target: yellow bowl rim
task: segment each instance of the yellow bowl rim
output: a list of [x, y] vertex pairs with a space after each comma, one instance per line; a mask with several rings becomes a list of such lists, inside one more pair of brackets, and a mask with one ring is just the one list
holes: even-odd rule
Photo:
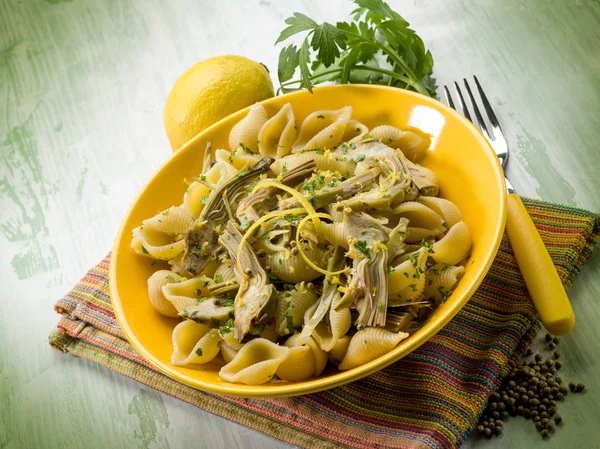
[[[402, 345], [364, 365], [323, 378], [317, 378], [302, 382], [277, 385], [253, 386], [244, 386], [237, 384], [232, 388], [229, 383], [217, 384], [206, 382], [184, 374], [176, 372], [156, 359], [138, 340], [124, 317], [124, 311], [115, 282], [117, 270], [117, 251], [131, 213], [151, 182], [169, 163], [212, 132], [233, 115], [243, 115], [250, 106], [222, 119], [199, 133], [163, 163], [148, 180], [133, 200], [121, 223], [112, 248], [109, 271], [109, 284], [111, 301], [117, 321], [129, 343], [153, 366], [160, 372], [175, 380], [197, 389], [212, 393], [241, 397], [284, 397], [315, 393], [349, 383], [379, 371], [413, 352], [439, 332], [464, 306], [482, 282], [495, 258], [503, 236], [506, 218], [506, 194], [500, 196], [500, 218], [495, 229], [492, 246], [479, 270], [478, 274], [461, 299], [454, 301], [446, 313], [427, 323], [430, 332], [417, 338], [408, 338]], [[499, 160], [490, 144], [477, 127], [454, 109], [433, 98], [414, 92], [387, 86], [364, 84], [346, 84], [315, 87], [312, 90], [366, 88], [387, 90], [417, 98], [422, 102], [428, 103], [434, 109], [438, 108], [455, 117], [466, 126], [473, 130], [483, 149], [487, 149], [487, 155], [494, 168], [500, 192], [506, 192], [505, 178]], [[290, 98], [307, 94], [307, 90], [300, 90], [262, 101], [261, 104], [267, 104], [277, 98], [285, 97]]]

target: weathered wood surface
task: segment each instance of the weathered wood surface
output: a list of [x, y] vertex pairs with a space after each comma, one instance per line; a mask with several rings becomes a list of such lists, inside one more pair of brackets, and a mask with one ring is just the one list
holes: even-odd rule
[[[222, 447], [273, 448], [285, 445], [147, 388], [92, 363], [58, 354], [47, 345], [47, 334], [57, 321], [51, 305], [109, 250], [120, 220], [137, 191], [171, 151], [162, 127], [162, 107], [171, 85], [186, 68], [208, 56], [226, 53], [241, 54], [263, 62], [276, 72], [277, 51], [272, 45], [286, 17], [296, 10], [320, 19], [334, 20], [353, 8], [347, 0], [318, 1], [222, 0], [218, 2], [179, 0], [168, 2], [153, 0], [0, 0], [0, 269], [2, 285], [0, 324], [0, 449]], [[433, 51], [439, 85], [476, 73], [483, 80], [508, 136], [513, 154], [507, 173], [521, 194], [600, 211], [600, 153], [600, 5], [597, 0], [475, 0], [390, 0], [391, 4], [409, 19]], [[600, 448], [600, 399], [598, 357], [600, 350], [600, 256], [596, 253], [570, 292], [579, 321], [573, 333], [563, 340], [564, 378], [584, 381], [590, 390], [560, 406], [566, 423], [544, 448]], [[520, 448], [542, 443], [529, 422], [516, 418], [507, 424], [504, 438], [491, 441], [469, 440], [467, 447]]]

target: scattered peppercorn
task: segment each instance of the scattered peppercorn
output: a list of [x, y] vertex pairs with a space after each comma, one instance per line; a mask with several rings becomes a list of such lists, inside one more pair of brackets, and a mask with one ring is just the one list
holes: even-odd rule
[[526, 355], [530, 356], [534, 353], [533, 352], [532, 348], [528, 348], [526, 351]]
[[562, 417], [558, 414], [554, 416], [554, 422], [558, 425], [559, 423], [560, 425], [562, 421]]
[[257, 255], [262, 258], [266, 256], [266, 251], [262, 249], [261, 249], [257, 251]]
[[576, 392], [582, 392], [584, 390], [585, 386], [583, 383], [580, 383], [576, 385], [575, 393]]
[[545, 340], [548, 342], [552, 341], [553, 338], [551, 334], [547, 333], [545, 336]]
[[544, 429], [540, 433], [541, 437], [544, 438], [544, 439], [548, 437], [548, 431]]
[[252, 275], [252, 270], [249, 268], [247, 268], [244, 272], [245, 274], [249, 276]]
[[569, 382], [568, 386], [571, 391], [575, 391], [576, 387], [576, 384], [573, 382]]
[[553, 357], [557, 359], [560, 358], [561, 354], [560, 351], [555, 351], [553, 355], [555, 356]]
[[559, 337], [555, 337], [552, 339], [553, 343], [557, 345], [560, 341], [560, 338]]
[[552, 342], [549, 344], [549, 347], [552, 351], [556, 346], [556, 344]]
[[299, 252], [298, 248], [292, 248], [291, 252], [293, 256], [297, 256], [299, 253]]

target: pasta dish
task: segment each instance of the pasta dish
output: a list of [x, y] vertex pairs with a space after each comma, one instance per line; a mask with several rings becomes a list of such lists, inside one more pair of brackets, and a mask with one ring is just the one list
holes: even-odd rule
[[189, 184], [181, 204], [161, 211], [133, 230], [132, 249], [160, 264], [148, 280], [148, 295], [153, 308], [163, 316], [184, 318], [173, 330], [172, 364], [197, 368], [222, 356], [225, 363], [218, 373], [225, 381], [257, 385], [272, 381], [301, 381], [318, 376], [326, 369], [348, 370], [376, 359], [410, 337], [451, 294], [464, 272], [464, 263], [471, 250], [471, 236], [458, 208], [450, 201], [440, 197], [436, 174], [418, 163], [430, 146], [427, 135], [383, 124], [371, 129], [352, 117], [352, 107], [317, 111], [307, 116], [298, 128], [291, 104], [287, 104], [270, 118], [264, 106], [257, 104], [230, 130], [229, 150], [206, 148], [202, 173]]

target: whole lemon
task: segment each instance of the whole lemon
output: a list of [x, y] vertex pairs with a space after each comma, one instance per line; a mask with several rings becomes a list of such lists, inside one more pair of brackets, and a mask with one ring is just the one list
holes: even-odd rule
[[173, 151], [176, 151], [200, 132], [221, 119], [245, 107], [274, 96], [273, 85], [266, 66], [244, 57], [232, 55], [223, 55], [214, 57], [201, 61], [186, 71], [175, 83], [166, 101], [164, 112], [164, 126]]

